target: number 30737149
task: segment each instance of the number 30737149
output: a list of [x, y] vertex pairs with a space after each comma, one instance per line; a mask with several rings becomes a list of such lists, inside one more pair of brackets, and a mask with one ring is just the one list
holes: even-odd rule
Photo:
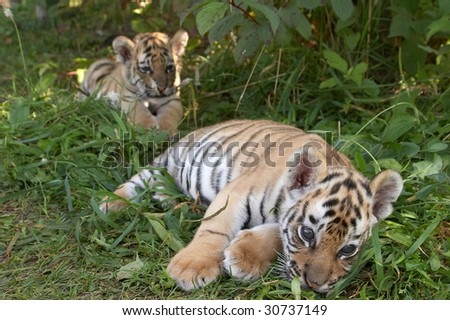
[[311, 315], [325, 315], [327, 309], [327, 305], [293, 305], [283, 304], [279, 305], [275, 304], [273, 305], [265, 305], [264, 315], [304, 315], [306, 316]]

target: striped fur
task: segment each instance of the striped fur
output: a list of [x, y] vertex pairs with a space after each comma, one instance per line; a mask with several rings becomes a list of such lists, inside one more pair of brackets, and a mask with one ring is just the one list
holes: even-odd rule
[[97, 98], [102, 97], [110, 98], [116, 107], [118, 104], [127, 115], [131, 122], [149, 129], [156, 126], [159, 130], [167, 130], [173, 133], [176, 129], [183, 116], [183, 111], [179, 95], [181, 61], [188, 39], [188, 34], [180, 29], [171, 39], [165, 34], [158, 32], [139, 34], [132, 40], [124, 36], [116, 37], [112, 44], [116, 55], [116, 60], [102, 59], [95, 62], [88, 68], [81, 86], [82, 96], [95, 94]]
[[[393, 211], [391, 203], [396, 200], [402, 189], [402, 179], [398, 173], [390, 170], [381, 172], [371, 180], [357, 172], [346, 157], [333, 149], [319, 136], [306, 133], [293, 127], [269, 121], [242, 121], [227, 122], [195, 131], [180, 140], [154, 161], [154, 166], [165, 168], [184, 193], [200, 200], [208, 208], [204, 219], [190, 244], [173, 258], [168, 267], [169, 274], [185, 291], [200, 287], [214, 280], [223, 270], [240, 279], [254, 279], [264, 274], [278, 253], [282, 253], [283, 274], [288, 278], [300, 277], [303, 286], [321, 292], [326, 292], [349, 271], [358, 252], [369, 236], [371, 227], [378, 221], [387, 217]], [[117, 189], [115, 194], [126, 199], [137, 200], [141, 191], [155, 183], [158, 170], [143, 170]], [[118, 200], [105, 199], [101, 207], [104, 211], [121, 209], [126, 203]]]

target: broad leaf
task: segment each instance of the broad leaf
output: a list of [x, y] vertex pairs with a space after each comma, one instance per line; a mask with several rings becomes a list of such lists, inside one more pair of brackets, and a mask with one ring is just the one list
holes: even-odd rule
[[279, 12], [279, 16], [284, 23], [288, 26], [294, 28], [300, 33], [304, 39], [308, 40], [311, 36], [311, 26], [308, 20], [300, 10], [291, 6], [287, 6], [289, 7], [284, 7], [280, 8]]
[[412, 21], [410, 17], [405, 15], [400, 14], [396, 14], [392, 19], [390, 27], [389, 37], [398, 37], [396, 36], [409, 37], [412, 33]]
[[398, 112], [393, 115], [388, 124], [381, 137], [383, 142], [390, 142], [395, 141], [401, 136], [405, 133], [412, 129], [417, 123], [417, 119], [413, 116], [405, 112]]
[[348, 73], [347, 78], [351, 80], [357, 84], [359, 86], [361, 86], [363, 79], [363, 77], [368, 68], [367, 64], [363, 62], [361, 63], [359, 63], [355, 66], [350, 69]]
[[427, 160], [414, 163], [413, 166], [415, 170], [412, 175], [417, 176], [422, 179], [428, 176], [432, 175], [437, 174], [441, 171], [443, 164], [441, 157], [435, 153], [433, 161], [429, 161]]
[[138, 271], [142, 269], [144, 267], [144, 263], [140, 260], [138, 256], [137, 256], [135, 261], [129, 263], [121, 267], [117, 273], [117, 279], [120, 280], [128, 279], [132, 278], [133, 274]]
[[329, 79], [322, 81], [319, 86], [320, 89], [324, 89], [336, 87], [339, 83], [337, 79], [335, 78], [329, 78]]
[[257, 28], [246, 28], [244, 27], [240, 37], [236, 43], [235, 54], [235, 59], [238, 64], [242, 63], [245, 59], [253, 55], [260, 47], [261, 42], [260, 35]]
[[202, 0], [200, 1], [195, 3], [184, 11], [180, 16], [180, 26], [182, 25], [187, 16], [194, 12], [196, 10], [209, 3], [213, 2], [217, 2], [217, 0]]
[[433, 21], [428, 27], [428, 31], [426, 35], [426, 39], [427, 41], [434, 35], [439, 32], [450, 33], [450, 15], [447, 15], [442, 17], [438, 20], [437, 21]]
[[222, 19], [221, 19], [209, 30], [208, 37], [209, 42], [212, 43], [216, 40], [219, 40], [223, 38], [232, 31], [232, 29], [240, 24], [244, 21], [243, 15], [241, 14], [232, 14], [234, 15], [227, 16]]
[[353, 13], [354, 9], [354, 6], [352, 0], [330, 0], [331, 5], [333, 10], [338, 17], [342, 20], [344, 21], [350, 18]]
[[323, 55], [326, 60], [328, 65], [333, 68], [345, 74], [347, 73], [348, 69], [348, 65], [346, 61], [337, 53], [331, 50], [323, 50]]
[[212, 28], [224, 15], [229, 6], [225, 3], [218, 2], [214, 2], [205, 5], [196, 15], [196, 22], [197, 28], [201, 36], [202, 36]]
[[169, 230], [168, 231], [166, 227], [164, 224], [161, 220], [154, 218], [148, 215], [146, 215], [153, 229], [161, 240], [169, 245], [170, 248], [176, 252], [177, 252], [182, 249], [185, 245], [185, 244]]
[[384, 159], [381, 159], [377, 161], [380, 167], [386, 169], [391, 169], [397, 171], [401, 171], [403, 167], [402, 166], [398, 161], [392, 158], [388, 158]]
[[21, 124], [28, 120], [28, 118], [30, 111], [30, 107], [26, 100], [21, 98], [18, 98], [12, 102], [8, 112], [8, 119], [10, 123], [12, 126], [16, 126]]
[[257, 10], [261, 12], [269, 22], [273, 33], [274, 33], [274, 35], [278, 28], [280, 21], [280, 19], [272, 7], [258, 3], [252, 1], [248, 3], [252, 8]]
[[380, 92], [380, 88], [378, 84], [374, 81], [370, 79], [363, 79], [362, 83], [361, 85], [363, 90], [368, 96], [373, 97], [378, 97]]

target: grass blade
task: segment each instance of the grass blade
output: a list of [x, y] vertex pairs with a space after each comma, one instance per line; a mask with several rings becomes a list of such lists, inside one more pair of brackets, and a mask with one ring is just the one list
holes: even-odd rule
[[139, 220], [140, 216], [137, 214], [133, 220], [133, 221], [130, 222], [126, 228], [118, 238], [110, 245], [109, 250], [112, 251], [131, 231]]
[[69, 182], [69, 176], [65, 176], [67, 177], [64, 180], [64, 184], [67, 200], [68, 211], [71, 212], [74, 210], [73, 206], [71, 190]]
[[379, 285], [384, 278], [383, 261], [381, 250], [381, 246], [379, 238], [378, 230], [379, 229], [375, 228], [372, 231], [372, 242], [373, 246], [375, 263], [376, 271], [376, 284]]
[[430, 224], [421, 235], [413, 244], [407, 251], [405, 255], [406, 257], [407, 258], [411, 256], [423, 243], [429, 236], [431, 233], [437, 226], [440, 222], [442, 218], [440, 216], [436, 216]]
[[117, 230], [118, 229], [120, 229], [120, 226], [109, 218], [107, 214], [103, 213], [100, 209], [94, 197], [92, 197], [90, 202], [92, 208], [98, 217], [107, 224], [113, 228]]

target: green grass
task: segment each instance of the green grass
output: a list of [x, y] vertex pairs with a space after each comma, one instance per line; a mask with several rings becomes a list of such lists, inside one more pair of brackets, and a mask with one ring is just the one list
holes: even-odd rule
[[[202, 289], [189, 293], [179, 290], [164, 271], [175, 250], [190, 241], [204, 210], [173, 187], [168, 177], [165, 189], [180, 203], [174, 207], [145, 200], [119, 213], [106, 216], [98, 212], [97, 203], [102, 197], [146, 164], [148, 154], [159, 154], [167, 145], [163, 135], [130, 127], [126, 120], [101, 101], [76, 99], [76, 79], [67, 73], [87, 65], [81, 58], [91, 59], [107, 54], [107, 37], [118, 32], [132, 32], [126, 27], [127, 13], [111, 11], [101, 26], [96, 15], [87, 10], [79, 12], [76, 19], [64, 10], [54, 16], [55, 27], [42, 27], [27, 18], [28, 10], [24, 9], [15, 16], [21, 34], [29, 78], [25, 76], [13, 27], [6, 18], [0, 16], [1, 56], [9, 58], [1, 61], [0, 91], [0, 299], [262, 299], [327, 298], [322, 295], [306, 291], [299, 293], [296, 286], [279, 278], [275, 270], [254, 283], [241, 283], [226, 276]], [[400, 170], [406, 185], [392, 216], [378, 226], [351, 274], [330, 293], [329, 298], [386, 299], [449, 299], [450, 270], [449, 173], [450, 100], [448, 71], [444, 68], [421, 78], [408, 77], [399, 70], [397, 58], [383, 41], [372, 37], [368, 77], [379, 83], [380, 94], [372, 96], [328, 67], [321, 54], [321, 47], [291, 46], [267, 48], [257, 57], [240, 66], [234, 64], [232, 47], [227, 43], [213, 45], [209, 50], [196, 39], [192, 40], [187, 55], [183, 77], [193, 77], [193, 65], [198, 64], [201, 75], [202, 89], [189, 86], [182, 91], [186, 117], [180, 129], [183, 134], [206, 125], [233, 118], [264, 118], [280, 121], [318, 132], [352, 158], [355, 166], [369, 177], [381, 169], [391, 168]], [[319, 82], [331, 77], [341, 80], [342, 86], [319, 89]], [[118, 278], [119, 271], [133, 263], [141, 267]], [[95, 36], [94, 28], [103, 28], [104, 36]], [[360, 55], [366, 54], [366, 47], [361, 44]], [[348, 54], [348, 59], [357, 59], [357, 55]]]

